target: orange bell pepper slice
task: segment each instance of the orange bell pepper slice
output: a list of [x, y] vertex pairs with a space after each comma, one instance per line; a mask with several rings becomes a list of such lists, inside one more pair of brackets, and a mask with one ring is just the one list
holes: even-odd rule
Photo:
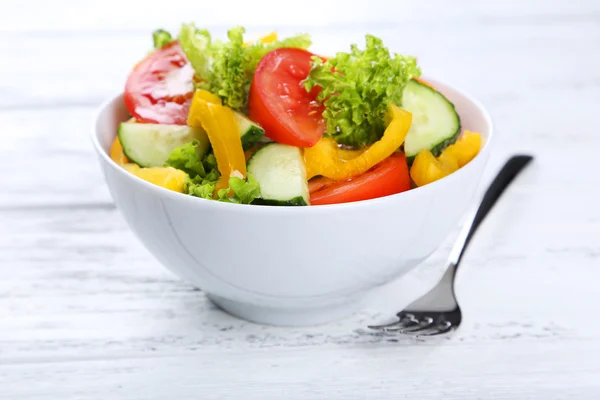
[[340, 149], [335, 141], [330, 138], [321, 138], [317, 144], [304, 150], [304, 155], [308, 179], [318, 175], [324, 176], [331, 179], [338, 180], [348, 179], [362, 174], [394, 153], [401, 146], [405, 139], [412, 122], [412, 114], [405, 110], [394, 105], [390, 105], [389, 110], [391, 121], [387, 127], [381, 139], [363, 150], [353, 151]]
[[431, 88], [435, 90], [436, 90], [433, 86], [433, 85], [426, 81], [420, 78], [411, 78], [413, 79], [421, 84], [422, 84]]
[[221, 175], [216, 184], [214, 195], [221, 189], [229, 187], [229, 180], [231, 176], [246, 177], [246, 162], [237, 123], [232, 109], [222, 105], [219, 97], [205, 90], [197, 90], [193, 97], [187, 122], [190, 127], [202, 127], [206, 132], [216, 158], [219, 171]]
[[137, 165], [138, 164], [132, 163], [125, 155], [121, 144], [117, 136], [113, 142], [110, 151], [110, 158], [130, 173], [149, 182], [167, 189], [182, 193], [184, 192], [184, 182], [186, 174], [182, 171], [171, 167], [162, 167], [142, 168]]
[[461, 168], [472, 160], [480, 151], [482, 143], [481, 134], [469, 131], [465, 131], [463, 135], [458, 139], [456, 143], [449, 146], [444, 150], [440, 156], [441, 158], [446, 157], [451, 157], [456, 160], [459, 168]]
[[186, 173], [172, 167], [161, 167], [141, 168], [136, 164], [131, 163], [123, 165], [123, 166], [127, 171], [136, 176], [151, 183], [176, 192], [183, 193], [184, 191]]
[[116, 163], [121, 166], [130, 162], [128, 158], [125, 155], [120, 141], [118, 137], [116, 137], [112, 144], [110, 151], [110, 158]]
[[465, 131], [463, 135], [458, 139], [456, 143], [449, 146], [436, 158], [429, 150], [424, 150], [418, 153], [413, 162], [410, 172], [411, 177], [417, 186], [423, 186], [447, 176], [461, 168], [473, 159], [480, 151], [482, 141], [480, 133]]

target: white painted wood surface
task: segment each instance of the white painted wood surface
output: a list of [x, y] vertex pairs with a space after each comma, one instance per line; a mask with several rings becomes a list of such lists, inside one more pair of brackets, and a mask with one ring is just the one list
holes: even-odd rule
[[[598, 171], [600, 84], [600, 2], [591, 0], [553, 1], [516, 0], [497, 2], [469, 1], [305, 1], [297, 7], [281, 1], [223, 2], [62, 1], [16, 1], [0, 6], [0, 262], [0, 399], [359, 399], [380, 397], [430, 399], [596, 399], [600, 397], [600, 321], [596, 316], [600, 298], [600, 175]], [[390, 284], [360, 314], [336, 324], [298, 329], [265, 327], [239, 321], [215, 309], [200, 292], [168, 273], [137, 243], [113, 205], [96, 164], [88, 137], [94, 107], [107, 96], [120, 90], [130, 67], [150, 46], [150, 30], [193, 19], [220, 32], [240, 22], [258, 33], [276, 27], [281, 33], [312, 32], [319, 49], [359, 40], [366, 31], [383, 37], [395, 50], [417, 54], [426, 74], [454, 83], [482, 100], [495, 117], [499, 133], [486, 178], [514, 151], [532, 152], [537, 160], [509, 190], [479, 231], [459, 276], [458, 291], [466, 322], [452, 337], [428, 342], [362, 332], [364, 325], [384, 320], [428, 288], [440, 277], [451, 239], [421, 267], [402, 280]]]

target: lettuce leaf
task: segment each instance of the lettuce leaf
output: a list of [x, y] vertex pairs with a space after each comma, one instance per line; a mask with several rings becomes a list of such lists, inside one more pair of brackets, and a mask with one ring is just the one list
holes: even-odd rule
[[211, 77], [209, 81], [210, 85], [208, 89], [213, 93], [218, 95], [222, 99], [224, 104], [234, 109], [241, 110], [246, 107], [251, 80], [254, 72], [248, 65], [246, 51], [243, 45], [243, 41], [244, 28], [238, 27], [228, 31], [229, 42], [223, 43], [216, 47], [213, 57]]
[[199, 143], [198, 141], [193, 141], [174, 149], [171, 153], [165, 165], [184, 171], [187, 174], [184, 183], [184, 192], [190, 195], [207, 199], [212, 199], [216, 183], [220, 176], [214, 154], [210, 153], [203, 157], [200, 156], [197, 150]]
[[168, 31], [162, 29], [158, 29], [153, 32], [152, 37], [153, 35], [153, 40], [154, 48], [157, 49], [161, 48], [166, 45], [172, 42], [173, 41], [172, 36]]
[[[219, 201], [241, 204], [250, 204], [255, 199], [261, 197], [260, 187], [258, 182], [252, 174], [248, 173], [247, 180], [233, 176], [229, 180], [230, 188], [219, 190], [217, 197]], [[230, 192], [234, 192], [232, 196], [230, 196]]]
[[184, 192], [190, 195], [207, 199], [213, 199], [213, 195], [216, 183], [220, 176], [217, 164], [216, 159], [213, 153], [208, 153], [203, 159], [201, 164], [205, 172], [204, 174], [199, 174], [195, 176], [191, 177], [188, 175], [189, 179], [186, 179], [184, 183]]
[[216, 184], [216, 180], [204, 179], [195, 179], [189, 178], [189, 174], [184, 181], [184, 191], [186, 194], [210, 200], [212, 200]]
[[362, 147], [373, 143], [381, 138], [385, 128], [385, 119], [389, 102], [401, 106], [403, 89], [411, 78], [420, 76], [420, 70], [414, 57], [395, 54], [391, 54], [380, 39], [371, 35], [366, 35], [366, 47], [362, 51], [354, 43], [349, 53], [341, 52], [324, 62], [318, 57], [313, 57], [312, 69], [304, 84], [307, 91], [319, 85], [322, 89], [316, 99], [326, 106], [323, 116], [326, 121], [326, 134], [341, 144], [357, 147]]
[[[190, 195], [212, 200], [217, 180], [220, 176], [216, 159], [212, 152], [203, 157], [200, 156], [197, 150], [199, 143], [198, 141], [193, 141], [174, 149], [165, 164], [165, 166], [169, 166], [183, 171], [187, 174], [184, 183], [184, 192]], [[225, 202], [244, 204], [249, 204], [261, 195], [258, 181], [249, 173], [246, 180], [236, 177], [231, 177], [229, 180], [230, 187], [219, 191], [217, 195], [217, 200]]]
[[241, 27], [236, 27], [228, 31], [228, 41], [213, 40], [209, 32], [204, 29], [199, 29], [192, 23], [182, 25], [179, 35], [179, 41], [182, 48], [192, 66], [199, 81], [197, 87], [208, 90], [220, 97], [225, 105], [237, 110], [246, 112], [250, 84], [255, 70], [260, 60], [265, 54], [274, 49], [284, 47], [291, 47], [306, 48], [312, 44], [308, 35], [301, 35], [266, 44], [258, 42], [244, 47], [244, 39], [245, 29]]
[[199, 144], [197, 140], [191, 142], [178, 147], [173, 150], [165, 163], [165, 166], [169, 166], [183, 171], [192, 177], [200, 176], [203, 177], [208, 173], [204, 165], [204, 161], [200, 156], [197, 149]]
[[197, 29], [193, 23], [183, 24], [178, 35], [178, 40], [182, 49], [193, 68], [197, 77], [204, 81], [208, 81], [210, 77], [210, 61], [213, 50], [212, 46], [210, 33], [205, 29]]

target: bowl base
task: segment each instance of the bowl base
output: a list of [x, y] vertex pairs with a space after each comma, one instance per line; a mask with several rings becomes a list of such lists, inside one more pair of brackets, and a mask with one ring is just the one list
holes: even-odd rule
[[261, 324], [280, 326], [307, 326], [323, 324], [345, 318], [350, 316], [359, 310], [360, 306], [360, 302], [354, 301], [338, 305], [331, 305], [326, 307], [316, 308], [274, 308], [251, 304], [238, 302], [209, 294], [208, 297], [214, 304], [222, 310], [234, 316], [253, 322]]

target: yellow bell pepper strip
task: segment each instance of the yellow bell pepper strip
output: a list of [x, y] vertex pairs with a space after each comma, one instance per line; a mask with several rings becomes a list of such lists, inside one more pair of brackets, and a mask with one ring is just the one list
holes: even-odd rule
[[276, 32], [272, 32], [254, 41], [246, 42], [242, 45], [247, 46], [251, 45], [254, 43], [258, 41], [264, 44], [269, 44], [274, 42], [278, 40], [278, 36]]
[[330, 138], [321, 138], [317, 144], [304, 150], [304, 155], [308, 179], [318, 175], [324, 176], [331, 179], [338, 180], [348, 179], [362, 174], [390, 156], [402, 145], [410, 128], [412, 120], [412, 114], [405, 110], [394, 105], [389, 105], [389, 112], [391, 121], [387, 127], [381, 139], [365, 149], [357, 151], [353, 151], [340, 149], [335, 141]]
[[458, 170], [472, 160], [478, 153], [481, 147], [481, 138], [480, 134], [468, 131], [465, 131], [455, 144], [448, 146], [437, 158], [428, 150], [424, 150], [418, 153], [414, 160], [409, 174], [417, 186], [422, 186], [440, 179]]
[[170, 167], [163, 167], [141, 168], [136, 164], [130, 163], [123, 166], [127, 171], [140, 178], [154, 184], [165, 188], [171, 190], [182, 193], [184, 192], [184, 184], [186, 173], [180, 170]]
[[435, 88], [428, 82], [424, 80], [419, 78], [414, 78], [413, 76], [412, 80], [413, 79], [421, 84], [429, 87], [435, 90]]
[[121, 166], [130, 162], [126, 156], [125, 155], [122, 146], [118, 137], [116, 137], [112, 144], [110, 151], [110, 158], [116, 163]]
[[[194, 95], [194, 98], [197, 98], [205, 101], [209, 103], [217, 104], [221, 105], [222, 101], [220, 97], [206, 90], [197, 90]], [[189, 120], [189, 115], [188, 117], [188, 122]], [[191, 115], [191, 110], [190, 113]]]
[[440, 156], [440, 159], [436, 159], [433, 155], [430, 150], [426, 149], [418, 153], [414, 160], [410, 170], [410, 176], [418, 187], [422, 186], [440, 179], [454, 172], [459, 168], [456, 160], [450, 157], [445, 159]]
[[456, 143], [449, 146], [444, 150], [440, 156], [446, 157], [450, 156], [456, 160], [459, 168], [461, 168], [472, 160], [480, 151], [482, 142], [481, 135], [477, 133], [466, 130]]
[[132, 162], [125, 156], [125, 155], [121, 144], [117, 136], [113, 142], [110, 151], [110, 158], [129, 172], [138, 177], [156, 185], [178, 192], [183, 193], [184, 191], [184, 180], [186, 175], [183, 171], [170, 167], [164, 167], [142, 168]]
[[354, 159], [363, 154], [368, 148], [366, 146], [365, 148], [356, 150], [351, 150], [340, 148], [338, 153], [340, 158], [341, 159], [345, 161], [349, 161]]
[[197, 90], [194, 95], [187, 122], [190, 127], [202, 127], [206, 132], [216, 158], [219, 171], [221, 175], [216, 184], [214, 195], [221, 189], [229, 187], [229, 178], [240, 174], [244, 179], [246, 175], [246, 162], [238, 127], [233, 111], [228, 107], [222, 105], [220, 99], [211, 93], [204, 90]]

